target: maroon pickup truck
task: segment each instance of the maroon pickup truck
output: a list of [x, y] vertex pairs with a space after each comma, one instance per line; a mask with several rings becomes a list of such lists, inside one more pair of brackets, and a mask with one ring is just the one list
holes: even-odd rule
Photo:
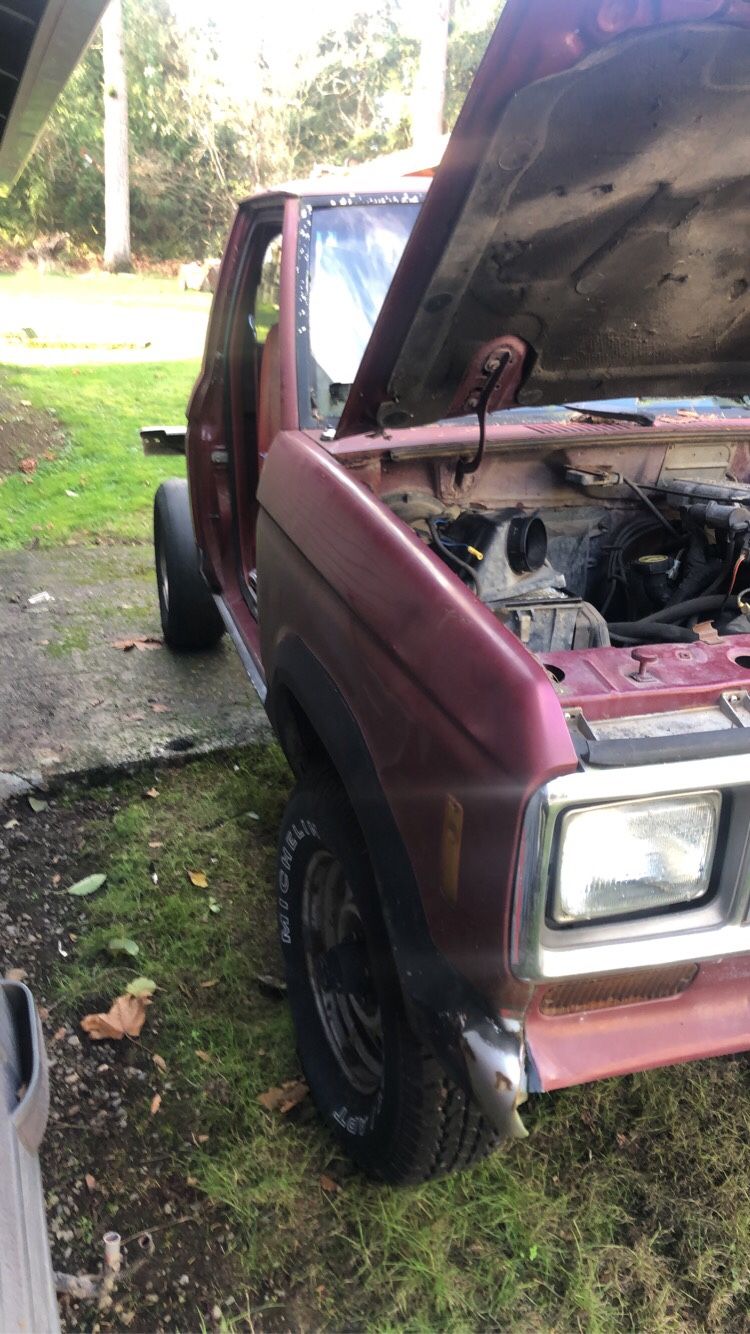
[[[298, 781], [279, 835], [278, 925], [301, 1061], [322, 1117], [361, 1166], [388, 1181], [418, 1180], [473, 1162], [504, 1137], [524, 1133], [517, 1108], [529, 1094], [679, 1061], [750, 1049], [750, 359], [750, 5], [740, 0], [509, 0], [434, 179], [321, 179], [274, 190], [241, 204], [223, 260], [202, 369], [188, 409], [188, 481], [167, 481], [155, 497], [156, 562], [165, 636], [176, 649], [207, 647], [228, 629]], [[148, 431], [147, 449], [184, 448], [184, 432]]]

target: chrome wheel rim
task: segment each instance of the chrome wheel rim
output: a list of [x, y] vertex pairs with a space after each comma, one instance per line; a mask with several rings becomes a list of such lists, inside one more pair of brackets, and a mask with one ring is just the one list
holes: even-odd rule
[[340, 862], [327, 851], [321, 849], [313, 855], [306, 870], [302, 895], [302, 930], [307, 970], [318, 1013], [329, 1047], [350, 1084], [361, 1094], [372, 1095], [380, 1085], [383, 1067], [382, 1025], [379, 1003], [372, 978], [363, 923]]

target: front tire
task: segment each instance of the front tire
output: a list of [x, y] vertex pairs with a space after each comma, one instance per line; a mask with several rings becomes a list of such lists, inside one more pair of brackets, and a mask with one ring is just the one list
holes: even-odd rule
[[369, 1176], [394, 1183], [419, 1182], [472, 1165], [494, 1148], [499, 1139], [470, 1097], [447, 1077], [409, 1026], [378, 900], [378, 892], [361, 832], [344, 792], [335, 776], [326, 769], [306, 778], [296, 787], [283, 818], [278, 856], [278, 909], [280, 936], [300, 1060], [319, 1114], [348, 1154]]
[[187, 481], [174, 477], [162, 483], [156, 492], [154, 504], [154, 541], [157, 585], [162, 627], [166, 644], [177, 650], [198, 650], [213, 647], [224, 632], [224, 625], [201, 571], [191, 515]]

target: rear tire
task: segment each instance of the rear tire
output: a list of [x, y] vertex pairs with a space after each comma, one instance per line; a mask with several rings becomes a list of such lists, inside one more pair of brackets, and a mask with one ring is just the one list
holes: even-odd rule
[[163, 482], [157, 490], [154, 503], [154, 541], [157, 583], [162, 627], [166, 644], [177, 650], [196, 650], [214, 647], [224, 631], [224, 625], [200, 568], [199, 555], [195, 541], [187, 483], [184, 479], [174, 478]]
[[330, 770], [320, 770], [298, 783], [282, 821], [278, 863], [278, 912], [281, 943], [300, 1060], [320, 1116], [348, 1154], [369, 1176], [393, 1183], [415, 1183], [475, 1164], [496, 1146], [500, 1139], [464, 1090], [451, 1081], [412, 1030], [408, 1022], [378, 900], [378, 892], [361, 832], [343, 789]]

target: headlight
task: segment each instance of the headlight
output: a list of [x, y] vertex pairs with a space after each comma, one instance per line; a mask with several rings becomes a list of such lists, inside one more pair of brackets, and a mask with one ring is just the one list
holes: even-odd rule
[[566, 812], [561, 821], [557, 875], [554, 889], [553, 918], [561, 924], [654, 910], [699, 899], [707, 892], [716, 841], [721, 801], [719, 792], [705, 792], [697, 794], [599, 805]]

